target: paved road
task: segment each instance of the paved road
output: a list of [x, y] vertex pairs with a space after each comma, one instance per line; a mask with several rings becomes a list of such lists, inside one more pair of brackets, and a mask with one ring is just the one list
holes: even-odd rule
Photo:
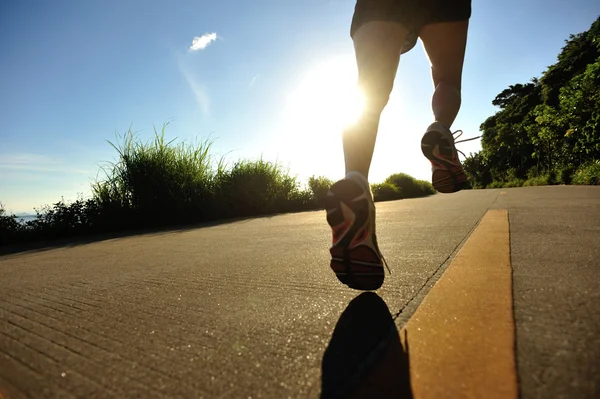
[[[322, 211], [260, 218], [208, 227], [147, 234], [0, 257], [0, 394], [10, 398], [33, 397], [92, 397], [317, 398], [352, 387], [355, 396], [373, 396], [374, 385], [400, 380], [397, 372], [411, 360], [400, 345], [379, 353], [376, 346], [386, 329], [401, 330], [429, 294], [489, 210], [507, 210], [510, 227], [510, 255], [516, 340], [516, 369], [522, 398], [600, 398], [600, 187], [541, 187], [498, 190], [482, 190], [377, 204], [379, 243], [392, 269], [382, 289], [375, 294], [360, 294], [338, 283], [328, 266], [329, 231]], [[391, 367], [378, 367], [384, 357]], [[411, 396], [409, 384], [404, 396]]]

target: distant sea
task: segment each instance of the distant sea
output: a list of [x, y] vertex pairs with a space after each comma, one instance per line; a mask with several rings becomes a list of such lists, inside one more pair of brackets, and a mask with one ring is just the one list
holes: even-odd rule
[[21, 215], [16, 215], [17, 217], [17, 221], [23, 223], [36, 219], [37, 216], [36, 215], [28, 214], [19, 214]]

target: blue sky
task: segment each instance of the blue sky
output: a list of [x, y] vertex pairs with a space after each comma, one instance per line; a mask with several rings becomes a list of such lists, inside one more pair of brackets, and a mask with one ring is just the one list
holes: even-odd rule
[[[353, 0], [237, 0], [201, 1], [169, 0], [43, 1], [7, 0], [0, 3], [0, 115], [2, 122], [0, 137], [0, 201], [13, 213], [29, 212], [41, 206], [90, 194], [89, 185], [96, 177], [102, 162], [115, 160], [116, 153], [106, 142], [131, 127], [143, 139], [152, 138], [154, 127], [170, 121], [166, 137], [189, 141], [213, 138], [215, 153], [233, 161], [241, 158], [277, 160], [303, 179], [313, 174], [339, 178], [343, 173], [343, 158], [337, 121], [326, 120], [321, 108], [337, 98], [353, 83], [356, 74], [349, 28], [354, 6]], [[600, 13], [600, 4], [594, 0], [509, 0], [502, 2], [474, 1], [464, 72], [463, 106], [453, 128], [465, 130], [465, 136], [479, 135], [479, 125], [496, 111], [490, 101], [508, 85], [528, 81], [554, 62], [568, 35], [586, 30]], [[430, 179], [428, 161], [420, 154], [419, 143], [424, 128], [431, 122], [430, 97], [432, 89], [429, 66], [420, 43], [410, 53], [403, 55], [389, 106], [383, 115], [370, 178], [374, 183], [395, 172], [405, 172], [422, 179]], [[210, 41], [203, 49], [191, 50], [194, 38], [209, 34]], [[479, 140], [459, 147], [466, 153], [480, 149]]]

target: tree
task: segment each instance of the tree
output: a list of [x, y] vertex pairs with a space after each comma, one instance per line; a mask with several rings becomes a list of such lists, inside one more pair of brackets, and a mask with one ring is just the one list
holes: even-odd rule
[[594, 159], [600, 159], [600, 18], [596, 18], [588, 31], [570, 36], [558, 56], [556, 63], [550, 66], [539, 79], [534, 77], [529, 83], [511, 85], [496, 96], [491, 103], [501, 109], [496, 114], [486, 119], [480, 126], [482, 133], [482, 152], [470, 155], [465, 162], [465, 169], [477, 186], [484, 187], [494, 181], [506, 181], [510, 179], [525, 179], [532, 176], [532, 172], [549, 174], [559, 171], [572, 170]]

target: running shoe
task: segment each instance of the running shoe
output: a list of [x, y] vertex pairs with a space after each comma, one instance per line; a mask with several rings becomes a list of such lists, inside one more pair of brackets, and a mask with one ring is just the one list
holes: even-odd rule
[[437, 191], [443, 193], [453, 193], [468, 187], [468, 178], [464, 172], [458, 156], [458, 151], [455, 146], [456, 143], [464, 142], [480, 138], [478, 137], [456, 141], [464, 132], [458, 130], [453, 133], [439, 122], [433, 122], [428, 128], [421, 141], [421, 148], [425, 157], [429, 159], [432, 165], [432, 184]]
[[330, 189], [326, 198], [327, 220], [332, 229], [332, 245], [330, 252], [332, 258], [330, 265], [339, 280], [351, 288], [359, 290], [376, 290], [382, 286], [384, 279], [384, 267], [385, 261], [378, 247], [375, 229], [375, 208], [371, 192], [366, 180], [362, 175], [355, 178], [350, 175], [335, 183]]

